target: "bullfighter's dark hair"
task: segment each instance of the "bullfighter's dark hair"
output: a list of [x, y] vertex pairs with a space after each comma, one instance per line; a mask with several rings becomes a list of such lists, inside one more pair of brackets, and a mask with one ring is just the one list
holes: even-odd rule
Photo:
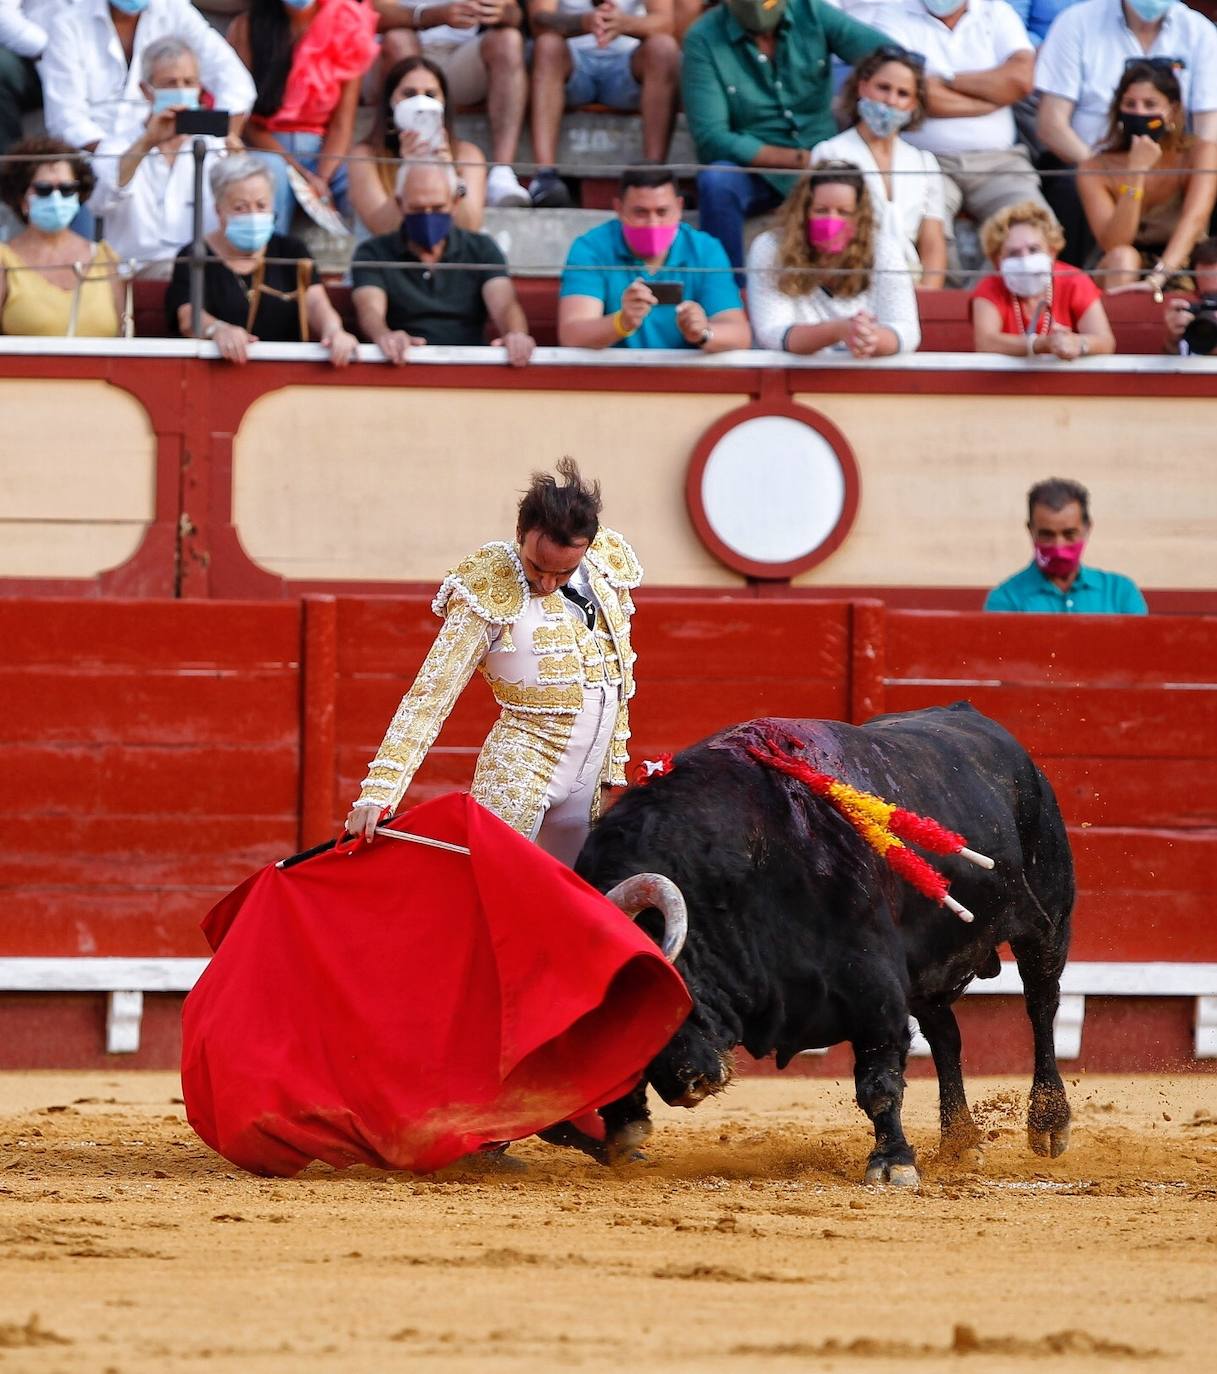
[[1042, 505], [1054, 512], [1059, 512], [1072, 502], [1078, 502], [1085, 525], [1091, 524], [1089, 506], [1089, 491], [1080, 483], [1069, 479], [1049, 478], [1034, 485], [1028, 493], [1028, 524], [1030, 524], [1035, 506]]
[[557, 477], [549, 473], [533, 473], [531, 484], [521, 500], [518, 510], [517, 535], [522, 539], [530, 530], [537, 530], [554, 544], [568, 547], [595, 538], [599, 528], [599, 515], [602, 503], [599, 482], [588, 482], [582, 477], [574, 460], [565, 456], [556, 465]]

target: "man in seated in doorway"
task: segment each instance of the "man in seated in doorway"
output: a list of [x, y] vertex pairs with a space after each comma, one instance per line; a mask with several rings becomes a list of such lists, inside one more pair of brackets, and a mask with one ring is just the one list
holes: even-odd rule
[[670, 169], [638, 168], [623, 173], [614, 205], [617, 217], [577, 238], [571, 245], [561, 283], [558, 322], [559, 344], [569, 347], [685, 348], [707, 353], [750, 347], [751, 333], [726, 253], [717, 238], [682, 223], [683, 202]]
[[1083, 565], [1081, 558], [1092, 531], [1087, 488], [1074, 480], [1051, 478], [1034, 485], [1028, 494], [1028, 529], [1033, 546], [1033, 558], [1027, 567], [990, 591], [983, 608], [987, 611], [1038, 613], [1113, 614], [1147, 614], [1147, 606], [1141, 593], [1129, 577]]
[[398, 202], [404, 219], [399, 230], [367, 240], [357, 247], [352, 265], [353, 298], [360, 330], [395, 365], [406, 364], [410, 347], [426, 344], [468, 346], [483, 345], [487, 320], [491, 320], [511, 366], [527, 365], [535, 346], [500, 248], [489, 235], [462, 230], [453, 223], [458, 181], [451, 165], [407, 162], [399, 175]]

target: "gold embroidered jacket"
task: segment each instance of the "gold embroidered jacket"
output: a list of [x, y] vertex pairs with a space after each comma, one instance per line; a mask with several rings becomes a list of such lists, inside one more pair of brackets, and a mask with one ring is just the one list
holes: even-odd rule
[[[492, 788], [490, 779], [504, 772], [486, 753], [500, 751], [508, 771], [519, 766], [520, 753], [508, 744], [510, 734], [538, 736], [547, 717], [557, 746], [584, 705], [584, 687], [606, 681], [617, 688], [618, 712], [603, 781], [624, 784], [635, 656], [631, 645], [632, 589], [641, 583], [642, 570], [629, 544], [618, 533], [602, 526], [583, 559], [597, 611], [593, 630], [570, 614], [561, 592], [533, 598], [515, 547], [504, 542], [487, 543], [444, 578], [432, 607], [444, 622], [415, 680], [401, 702], [364, 781], [358, 805], [396, 808], [457, 700], [475, 671], [484, 675], [504, 713], [482, 749], [473, 795], [499, 813], [520, 809], [499, 804], [504, 781]], [[542, 797], [549, 778], [536, 778], [525, 790], [529, 798]], [[522, 814], [502, 818], [526, 830], [532, 819]], [[533, 771], [548, 767], [535, 750], [528, 754]]]

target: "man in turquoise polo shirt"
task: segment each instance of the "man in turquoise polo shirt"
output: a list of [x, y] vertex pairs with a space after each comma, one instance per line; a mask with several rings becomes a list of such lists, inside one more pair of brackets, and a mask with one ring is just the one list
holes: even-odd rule
[[1035, 554], [1029, 566], [990, 591], [984, 606], [985, 611], [1092, 614], [1147, 614], [1146, 602], [1135, 584], [1126, 576], [1082, 565], [1082, 554], [1091, 532], [1088, 490], [1078, 482], [1054, 478], [1036, 484], [1028, 493], [1028, 527]]
[[701, 163], [716, 164], [697, 176], [700, 226], [722, 241], [735, 268], [743, 263], [743, 225], [746, 218], [773, 208], [785, 198], [795, 181], [788, 173], [808, 168], [810, 149], [839, 132], [831, 111], [831, 55], [852, 65], [891, 39], [877, 29], [855, 20], [821, 0], [725, 0], [700, 18], [686, 33], [683, 42], [682, 91], [687, 120]]
[[751, 332], [727, 256], [718, 240], [681, 222], [684, 205], [671, 170], [647, 167], [628, 170], [622, 175], [614, 205], [617, 217], [580, 236], [571, 245], [561, 282], [558, 318], [558, 342], [565, 347], [697, 349], [704, 354], [750, 347]]

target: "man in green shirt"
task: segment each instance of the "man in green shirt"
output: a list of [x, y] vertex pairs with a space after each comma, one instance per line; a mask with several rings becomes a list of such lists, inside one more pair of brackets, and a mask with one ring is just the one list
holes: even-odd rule
[[1110, 614], [1147, 614], [1145, 599], [1129, 577], [1082, 565], [1082, 554], [1091, 532], [1088, 490], [1078, 482], [1053, 478], [1036, 484], [1028, 494], [1028, 528], [1035, 552], [1030, 565], [992, 590], [985, 601], [985, 611], [1037, 613]]
[[690, 27], [684, 38], [682, 80], [684, 108], [700, 162], [717, 164], [697, 177], [701, 228], [720, 238], [734, 267], [743, 265], [743, 220], [777, 206], [794, 183], [789, 173], [807, 168], [812, 147], [838, 132], [831, 111], [831, 54], [851, 64], [890, 41], [882, 32], [852, 19], [820, 0], [725, 0]]

